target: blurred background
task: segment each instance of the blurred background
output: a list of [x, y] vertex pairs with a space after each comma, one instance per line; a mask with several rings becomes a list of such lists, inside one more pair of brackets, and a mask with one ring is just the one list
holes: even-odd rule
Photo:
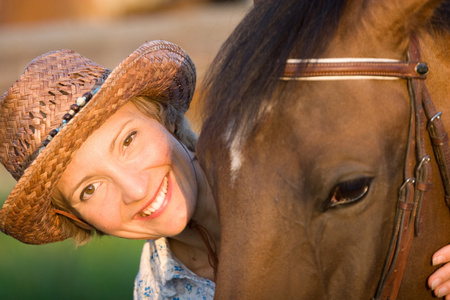
[[[146, 40], [164, 39], [179, 45], [186, 50], [196, 64], [198, 79], [197, 89], [188, 117], [197, 132], [200, 127], [197, 99], [201, 82], [207, 68], [222, 44], [252, 5], [252, 0], [26, 0], [0, 0], [0, 93], [5, 92], [20, 75], [28, 63], [37, 56], [52, 50], [71, 49], [106, 67], [112, 69]], [[98, 238], [87, 245], [78, 248], [70, 241], [40, 246], [26, 245], [0, 233], [0, 299], [131, 299], [134, 279], [137, 273], [143, 241], [132, 241], [109, 237]], [[15, 182], [6, 170], [0, 165], [0, 206], [4, 202]]]

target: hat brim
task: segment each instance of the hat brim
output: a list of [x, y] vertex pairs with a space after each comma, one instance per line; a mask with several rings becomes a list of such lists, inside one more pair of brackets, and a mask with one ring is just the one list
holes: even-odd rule
[[69, 235], [61, 226], [61, 216], [52, 211], [51, 198], [56, 184], [75, 153], [87, 138], [121, 107], [134, 97], [139, 96], [147, 96], [156, 100], [168, 103], [183, 113], [187, 111], [194, 92], [196, 81], [196, 73], [194, 64], [189, 57], [180, 47], [165, 41], [154, 41], [143, 44], [114, 69], [97, 92], [86, 106], [77, 113], [73, 118], [53, 139], [24, 172], [13, 189], [0, 212], [0, 227], [3, 232], [27, 244], [44, 244], [68, 239]]

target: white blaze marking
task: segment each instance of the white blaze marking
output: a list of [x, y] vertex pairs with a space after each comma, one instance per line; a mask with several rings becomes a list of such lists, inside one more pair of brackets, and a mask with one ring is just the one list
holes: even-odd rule
[[233, 183], [236, 179], [242, 165], [242, 158], [241, 147], [237, 145], [239, 144], [238, 140], [240, 139], [234, 138], [232, 142], [230, 148], [230, 154], [231, 164], [230, 168], [231, 174], [231, 180]]
[[230, 161], [231, 159], [230, 170], [231, 182], [234, 183], [237, 177], [243, 162], [242, 155], [242, 148], [243, 144], [242, 135], [239, 130], [236, 135], [230, 139], [231, 135], [231, 126], [235, 121], [234, 119], [229, 122], [228, 129], [224, 135], [225, 143], [226, 141], [229, 151]]

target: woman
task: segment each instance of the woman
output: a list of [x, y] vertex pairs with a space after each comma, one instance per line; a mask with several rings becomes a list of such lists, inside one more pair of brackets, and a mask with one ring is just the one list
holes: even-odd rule
[[65, 50], [48, 53], [33, 60], [22, 75], [2, 97], [0, 103], [0, 160], [18, 182], [9, 196], [0, 212], [0, 227], [2, 231], [25, 243], [40, 244], [59, 241], [71, 237], [79, 244], [85, 244], [95, 232], [133, 239], [147, 239], [142, 254], [140, 270], [135, 282], [134, 298], [148, 298], [157, 299], [177, 296], [181, 299], [212, 299], [214, 292], [214, 268], [217, 263], [214, 240], [219, 240], [219, 229], [216, 209], [207, 181], [194, 155], [195, 135], [189, 128], [184, 115], [192, 98], [196, 80], [194, 64], [182, 49], [166, 41], [154, 41], [142, 45], [111, 72], [72, 51]]

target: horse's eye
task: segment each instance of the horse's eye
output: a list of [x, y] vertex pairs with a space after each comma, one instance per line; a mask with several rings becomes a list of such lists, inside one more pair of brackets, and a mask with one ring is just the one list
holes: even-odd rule
[[355, 179], [342, 182], [336, 185], [332, 191], [326, 203], [326, 209], [342, 205], [353, 203], [363, 199], [367, 195], [372, 179], [371, 177], [363, 177]]

